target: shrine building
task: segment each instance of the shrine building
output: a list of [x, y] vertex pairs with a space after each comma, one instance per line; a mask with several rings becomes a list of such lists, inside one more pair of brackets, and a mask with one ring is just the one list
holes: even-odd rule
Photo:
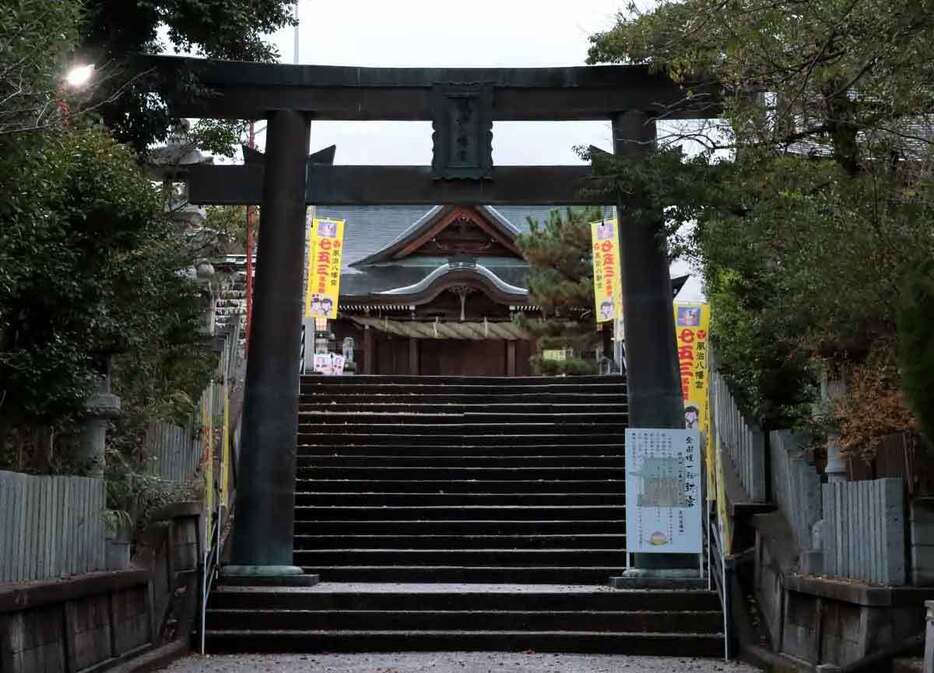
[[[539, 308], [533, 305], [528, 292], [528, 265], [515, 241], [518, 235], [529, 230], [529, 218], [545, 223], [554, 207], [425, 206], [318, 206], [315, 217], [345, 220], [343, 259], [338, 319], [329, 326], [338, 343], [353, 337], [356, 373], [386, 375], [531, 376], [529, 359], [536, 351], [536, 340], [515, 319], [520, 314], [533, 319], [541, 316]], [[674, 283], [680, 289], [682, 278]]]

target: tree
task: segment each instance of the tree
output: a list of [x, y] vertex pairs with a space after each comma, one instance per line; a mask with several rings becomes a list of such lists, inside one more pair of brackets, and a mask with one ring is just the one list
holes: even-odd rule
[[[199, 346], [200, 303], [196, 288], [183, 272], [191, 263], [172, 223], [165, 216], [162, 194], [140, 169], [137, 156], [72, 106], [60, 83], [75, 47], [82, 17], [78, 0], [19, 0], [0, 7], [0, 71], [10, 78], [0, 79], [0, 150], [5, 158], [0, 167], [0, 239], [0, 462], [16, 467], [46, 470], [66, 466], [67, 451], [56, 451], [74, 438], [77, 421], [107, 353], [120, 352], [114, 384], [128, 395], [128, 414], [146, 411], [130, 391], [136, 382], [151, 395], [168, 397], [179, 391], [193, 394], [204, 385], [203, 368], [209, 357]], [[161, 362], [160, 367], [142, 368], [145, 362]]]
[[0, 423], [8, 429], [27, 426], [45, 434], [66, 425], [81, 412], [103, 354], [159, 352], [174, 348], [189, 351], [198, 342], [199, 304], [195, 286], [180, 273], [188, 263], [175, 241], [176, 233], [163, 213], [160, 193], [142, 173], [133, 154], [98, 129], [73, 129], [52, 137], [38, 137], [7, 147], [7, 166], [15, 167], [16, 175], [6, 174], [0, 191], [0, 303]]
[[518, 237], [517, 242], [529, 265], [529, 290], [532, 301], [542, 308], [545, 321], [528, 321], [525, 326], [539, 336], [540, 349], [573, 349], [575, 357], [563, 362], [544, 361], [540, 355], [533, 356], [532, 365], [541, 374], [573, 374], [596, 373], [596, 362], [585, 355], [596, 349], [600, 341], [592, 308], [594, 295], [591, 247], [591, 223], [600, 220], [603, 215], [599, 208], [569, 209], [563, 213], [557, 210], [551, 212], [548, 221], [542, 223], [529, 219], [530, 231]]
[[[661, 151], [640, 165], [614, 160], [603, 172], [610, 182], [651, 193], [656, 206], [665, 206], [668, 234], [701, 265], [713, 311], [713, 329], [721, 367], [732, 377], [752, 412], [766, 423], [784, 425], [808, 414], [816, 371], [827, 368], [846, 374], [871, 363], [891, 363], [898, 301], [906, 275], [934, 254], [931, 129], [928, 116], [934, 108], [934, 91], [929, 87], [934, 66], [934, 7], [929, 0], [882, 3], [872, 0], [815, 0], [806, 4], [791, 0], [688, 0], [662, 3], [644, 14], [630, 7], [610, 30], [592, 37], [592, 62], [646, 63], [682, 82], [710, 81], [722, 85], [722, 120], [713, 124], [686, 126], [667, 123]], [[698, 143], [700, 156], [673, 161], [667, 147], [687, 141]], [[878, 371], [872, 379], [898, 388], [899, 381]], [[877, 348], [890, 349], [888, 355], [871, 353]]]
[[914, 272], [909, 280], [898, 317], [900, 365], [909, 404], [913, 410], [929, 443], [934, 443], [934, 357], [934, 262], [929, 261]]
[[77, 39], [80, 19], [80, 4], [74, 1], [50, 2], [39, 0], [22, 0], [0, 5], [0, 138], [22, 133], [45, 129], [61, 122], [63, 109], [62, 77], [69, 56]]
[[[98, 99], [113, 99], [101, 108], [102, 118], [117, 140], [129, 144], [142, 154], [152, 143], [164, 141], [171, 124], [165, 104], [150, 94], [146, 74], [135, 70], [131, 58], [135, 53], [158, 53], [172, 49], [213, 58], [249, 61], [268, 61], [277, 59], [277, 53], [263, 38], [294, 21], [292, 0], [87, 0], [85, 4], [86, 20], [82, 28], [80, 50], [84, 58], [102, 65], [105, 80], [97, 94]], [[192, 131], [201, 139], [202, 148], [228, 154], [239, 139], [242, 125], [207, 120], [198, 123]], [[164, 26], [166, 42], [162, 41], [160, 31]]]

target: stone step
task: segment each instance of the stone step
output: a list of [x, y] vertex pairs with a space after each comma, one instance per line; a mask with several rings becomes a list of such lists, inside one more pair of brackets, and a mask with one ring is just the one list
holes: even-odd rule
[[614, 564], [609, 566], [469, 566], [447, 565], [432, 566], [420, 565], [411, 566], [393, 565], [353, 566], [346, 565], [302, 566], [305, 573], [319, 575], [323, 581], [364, 583], [379, 582], [404, 583], [448, 583], [481, 584], [516, 583], [537, 584], [577, 584], [606, 585], [610, 577], [621, 574], [623, 566]]
[[377, 455], [386, 457], [393, 456], [430, 456], [434, 457], [445, 456], [472, 458], [484, 456], [511, 457], [547, 456], [573, 458], [578, 456], [599, 454], [603, 455], [623, 457], [625, 453], [623, 437], [615, 437], [608, 441], [597, 443], [589, 443], [584, 446], [570, 444], [566, 442], [559, 443], [543, 441], [530, 442], [526, 444], [504, 444], [503, 440], [479, 444], [459, 438], [458, 444], [452, 445], [439, 444], [435, 438], [423, 438], [424, 442], [392, 445], [384, 443], [373, 444], [358, 440], [359, 444], [325, 445], [317, 444], [312, 441], [298, 446], [299, 466], [304, 457], [314, 458], [320, 456], [352, 455], [367, 456]]
[[318, 467], [313, 469], [314, 477], [322, 479], [379, 480], [417, 480], [436, 481], [473, 480], [488, 481], [499, 480], [516, 481], [539, 480], [551, 481], [560, 480], [612, 480], [625, 481], [625, 468], [584, 467], [475, 467], [381, 467], [373, 466], [331, 467]]
[[544, 404], [561, 405], [566, 404], [575, 405], [591, 403], [598, 405], [626, 405], [628, 400], [626, 393], [607, 393], [593, 394], [546, 391], [532, 392], [513, 392], [487, 391], [460, 393], [452, 391], [441, 391], [430, 393], [403, 393], [394, 391], [350, 393], [343, 389], [324, 392], [302, 393], [299, 399], [299, 409], [306, 405], [329, 404], [378, 404], [382, 403], [431, 404], [464, 404], [468, 405], [489, 404]]
[[349, 506], [354, 505], [376, 507], [403, 505], [416, 506], [420, 505], [465, 506], [474, 505], [537, 506], [590, 505], [625, 505], [625, 494], [617, 493], [488, 493], [480, 492], [440, 493], [406, 492], [396, 493], [366, 492], [296, 492], [295, 501], [298, 506]]
[[[523, 567], [614, 566], [625, 567], [626, 554], [623, 550], [589, 549], [418, 549], [412, 550], [400, 549], [393, 545], [385, 549], [355, 549], [295, 550], [294, 555], [295, 565], [308, 566], [416, 566]], [[325, 576], [321, 576], [324, 581], [329, 579]]]
[[[564, 493], [571, 494], [592, 494], [596, 493], [621, 494], [625, 492], [625, 480], [619, 480], [472, 480], [468, 481], [420, 480], [403, 479], [397, 480], [383, 480], [371, 479], [365, 480], [325, 479], [318, 478], [314, 467], [302, 467], [297, 484], [297, 492], [370, 494], [375, 493], [418, 494], [487, 494], [494, 493], [517, 494], [533, 494], [537, 493], [552, 494]], [[309, 479], [302, 478], [303, 474], [311, 475]]]
[[[621, 455], [588, 455], [554, 456], [541, 455], [517, 456], [488, 455], [450, 456], [440, 455], [412, 456], [356, 455], [334, 454], [315, 456], [298, 456], [298, 470], [308, 470], [311, 475], [316, 467], [502, 467], [586, 467], [623, 468], [625, 458]], [[588, 482], [595, 485], [600, 482]]]
[[207, 614], [207, 629], [212, 630], [240, 630], [255, 631], [283, 630], [318, 631], [415, 631], [460, 630], [469, 631], [481, 624], [486, 631], [559, 631], [657, 633], [695, 633], [718, 634], [722, 628], [722, 618], [718, 611], [683, 611], [659, 612], [635, 611], [530, 611], [508, 610], [497, 611], [441, 610], [293, 610], [221, 609], [211, 608]]
[[504, 386], [519, 386], [586, 385], [592, 384], [605, 385], [626, 385], [626, 376], [619, 375], [601, 376], [597, 375], [562, 377], [533, 376], [525, 377], [498, 377], [398, 375], [389, 376], [379, 375], [361, 375], [330, 377], [324, 377], [317, 375], [304, 375], [300, 378], [302, 385], [316, 385], [325, 384], [351, 387], [365, 385], [463, 385], [477, 387]]
[[567, 383], [529, 384], [514, 383], [509, 385], [495, 384], [488, 384], [388, 383], [359, 384], [350, 386], [323, 379], [321, 383], [301, 383], [300, 394], [304, 396], [326, 396], [334, 393], [359, 395], [390, 394], [398, 396], [419, 395], [471, 395], [490, 394], [513, 395], [546, 394], [596, 395], [626, 395], [626, 387], [621, 384], [577, 384]]
[[336, 520], [340, 519], [373, 520], [436, 520], [440, 519], [489, 520], [567, 520], [580, 519], [589, 520], [602, 519], [625, 520], [625, 507], [621, 505], [591, 506], [587, 505], [550, 507], [546, 506], [462, 506], [386, 506], [382, 507], [350, 506], [315, 507], [295, 506], [295, 520]]
[[384, 413], [470, 414], [474, 413], [518, 415], [527, 414], [615, 414], [628, 412], [628, 404], [625, 400], [610, 404], [582, 403], [555, 404], [537, 402], [492, 404], [484, 403], [434, 403], [427, 401], [420, 403], [412, 403], [404, 401], [392, 402], [322, 401], [300, 403], [300, 414], [325, 412], [346, 413]]
[[307, 513], [303, 512], [301, 517], [296, 519], [294, 527], [296, 535], [335, 534], [362, 535], [394, 535], [398, 536], [438, 534], [469, 535], [552, 534], [570, 535], [587, 533], [625, 535], [625, 518], [584, 519], [549, 518], [519, 520], [495, 519], [405, 519], [320, 519], [314, 518], [314, 510], [310, 508]]
[[553, 585], [501, 584], [483, 586], [449, 584], [358, 584], [322, 583], [310, 588], [287, 589], [223, 586], [216, 588], [211, 594], [211, 607], [222, 609], [265, 609], [366, 610], [471, 610], [566, 611], [575, 610], [598, 611], [719, 611], [719, 599], [715, 592], [700, 590], [611, 590], [606, 587], [581, 585]]
[[416, 445], [457, 447], [462, 449], [461, 454], [470, 454], [466, 447], [481, 446], [532, 446], [561, 444], [566, 447], [575, 446], [590, 450], [594, 445], [605, 444], [622, 444], [624, 437], [624, 431], [608, 434], [585, 434], [578, 432], [565, 431], [549, 434], [511, 434], [508, 430], [499, 434], [441, 434], [437, 432], [418, 434], [395, 432], [380, 434], [369, 432], [330, 431], [328, 432], [298, 433], [298, 454], [306, 453], [303, 447], [336, 447], [387, 445], [406, 447]]
[[557, 535], [540, 534], [524, 535], [446, 535], [442, 534], [410, 535], [388, 534], [366, 535], [330, 534], [295, 535], [295, 550], [352, 549], [384, 549], [392, 547], [404, 549], [524, 549], [612, 549], [619, 550], [625, 548], [625, 534], [591, 534]]
[[510, 423], [507, 418], [504, 422], [479, 423], [451, 421], [450, 419], [427, 419], [423, 422], [396, 423], [391, 416], [369, 421], [359, 417], [351, 417], [352, 422], [342, 422], [335, 420], [311, 422], [302, 419], [299, 424], [299, 438], [316, 436], [355, 435], [376, 436], [390, 434], [394, 437], [444, 435], [464, 438], [477, 435], [484, 436], [518, 436], [529, 437], [562, 435], [567, 436], [608, 435], [624, 436], [627, 424], [619, 422], [601, 422], [585, 423], [572, 421], [564, 422], [545, 421], [530, 423]]
[[380, 413], [363, 411], [347, 412], [337, 405], [333, 410], [311, 411], [301, 411], [299, 415], [299, 428], [312, 430], [318, 427], [329, 427], [339, 424], [377, 426], [393, 426], [408, 425], [416, 428], [427, 425], [468, 424], [473, 427], [500, 429], [504, 426], [528, 427], [537, 431], [540, 426], [560, 427], [571, 426], [592, 427], [625, 426], [627, 413], [618, 410], [611, 413], [501, 413], [456, 412], [429, 413], [424, 410], [407, 413], [396, 412]]
[[206, 632], [207, 649], [213, 653], [289, 653], [426, 651], [431, 652], [456, 651], [489, 651], [589, 653], [643, 655], [670, 655], [674, 653], [681, 657], [701, 656], [712, 657], [722, 656], [723, 640], [720, 634], [661, 634], [560, 631], [416, 631], [408, 632], [388, 631], [293, 631], [212, 630]]

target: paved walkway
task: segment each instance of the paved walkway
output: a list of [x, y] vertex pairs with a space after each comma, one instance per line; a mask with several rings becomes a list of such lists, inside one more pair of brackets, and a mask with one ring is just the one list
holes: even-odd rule
[[402, 653], [335, 655], [247, 655], [191, 657], [181, 660], [166, 669], [166, 673], [252, 673], [256, 672], [285, 673], [621, 673], [712, 673], [716, 672], [737, 673], [754, 673], [757, 669], [743, 664], [727, 663], [717, 660], [618, 656], [491, 653], [456, 653]]

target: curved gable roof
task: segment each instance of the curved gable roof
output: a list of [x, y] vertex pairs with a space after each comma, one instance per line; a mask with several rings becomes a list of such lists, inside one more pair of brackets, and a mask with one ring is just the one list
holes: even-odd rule
[[413, 251], [405, 252], [408, 247], [419, 244], [419, 239], [438, 234], [461, 214], [469, 215], [473, 213], [479, 216], [478, 225], [485, 229], [489, 227], [491, 235], [520, 256], [513, 242], [522, 231], [495, 209], [489, 206], [464, 207], [460, 206], [434, 206], [382, 248], [363, 258], [351, 262], [350, 267], [362, 267], [405, 257]]

